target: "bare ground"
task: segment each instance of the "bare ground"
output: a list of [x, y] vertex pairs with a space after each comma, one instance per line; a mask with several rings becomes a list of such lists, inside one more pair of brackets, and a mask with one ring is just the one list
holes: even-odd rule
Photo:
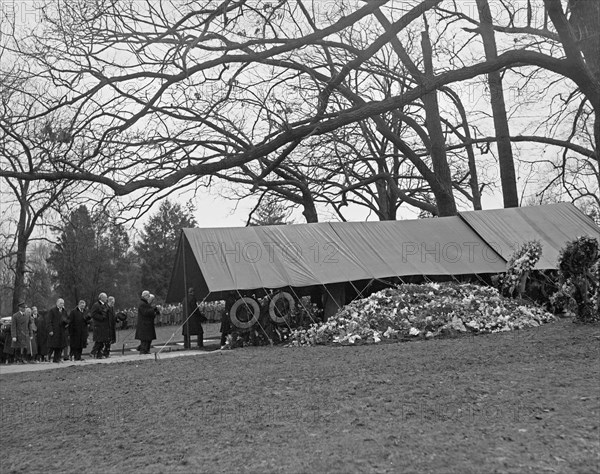
[[83, 473], [312, 472], [363, 472], [518, 473], [529, 472], [588, 473], [600, 471], [600, 382], [599, 325], [581, 326], [564, 320], [535, 329], [477, 337], [349, 347], [249, 348], [215, 352], [201, 356], [72, 367], [59, 370], [2, 375], [0, 379], [1, 473], [70, 472]]

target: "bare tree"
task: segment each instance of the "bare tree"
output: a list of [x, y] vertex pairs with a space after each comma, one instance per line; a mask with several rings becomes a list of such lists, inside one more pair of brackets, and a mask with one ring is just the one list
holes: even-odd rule
[[[34, 181], [6, 176], [2, 176], [1, 197], [3, 205], [3, 230], [6, 234], [0, 258], [13, 273], [12, 288], [12, 310], [16, 311], [18, 302], [24, 298], [26, 289], [27, 255], [29, 244], [35, 240], [43, 237], [40, 233], [40, 227], [49, 227], [60, 216], [66, 202], [75, 203], [77, 191], [87, 187], [81, 183], [67, 180], [55, 181]], [[14, 69], [0, 77], [1, 90], [0, 97], [0, 157], [7, 170], [17, 173], [35, 173], [41, 169], [44, 163], [56, 161], [64, 152], [63, 142], [67, 139], [63, 131], [55, 125], [61, 121], [57, 116], [47, 116], [45, 120], [29, 121], [28, 117], [35, 114], [35, 101], [31, 101], [30, 83], [19, 70]]]
[[[59, 106], [70, 118], [68, 136], [73, 140], [92, 140], [94, 144], [77, 161], [62, 160], [35, 170], [17, 170], [1, 165], [0, 176], [28, 180], [87, 180], [105, 185], [117, 195], [157, 191], [192, 185], [216, 174], [229, 175], [229, 171], [256, 165], [256, 184], [284, 165], [302, 142], [368, 120], [410, 160], [431, 187], [443, 214], [452, 213], [453, 191], [447, 187], [451, 180], [440, 157], [438, 169], [428, 167], [401, 137], [394, 134], [380, 117], [435, 96], [436, 92], [498, 71], [545, 70], [556, 80], [568, 78], [585, 99], [594, 121], [593, 161], [597, 162], [600, 89], [592, 52], [581, 44], [573, 24], [588, 32], [599, 20], [565, 12], [561, 0], [539, 0], [549, 20], [542, 26], [493, 23], [493, 31], [508, 36], [527, 35], [528, 41], [503, 47], [498, 54], [473, 60], [468, 39], [452, 50], [452, 58], [440, 68], [442, 41], [458, 43], [457, 34], [464, 27], [479, 27], [480, 23], [452, 8], [449, 14], [441, 9], [441, 0], [424, 0], [399, 13], [391, 2], [376, 0], [321, 12], [308, 10], [302, 2], [278, 2], [258, 6], [244, 1], [227, 0], [213, 5], [193, 1], [176, 9], [165, 3], [96, 4], [52, 0], [46, 10], [45, 28], [10, 45], [12, 51], [34, 62], [42, 78], [56, 85]], [[424, 31], [423, 17], [438, 20], [437, 37], [431, 41], [433, 63], [405, 89], [377, 99], [348, 88], [350, 73], [360, 70], [386, 46], [412, 28]], [[390, 22], [358, 49], [343, 40], [349, 31], [359, 31], [378, 22], [376, 16], [381, 8]], [[467, 138], [438, 148], [438, 156], [478, 143]], [[302, 94], [302, 107], [275, 107], [272, 98], [285, 99]], [[553, 141], [551, 135], [530, 139]], [[42, 118], [57, 108], [50, 107]], [[498, 141], [496, 135], [485, 141]]]
[[[495, 70], [488, 73], [488, 81], [490, 92], [490, 97], [496, 134], [500, 174], [504, 203], [504, 207], [518, 207], [519, 203], [516, 181], [515, 169], [510, 138], [509, 126], [506, 111], [502, 81], [500, 71]], [[493, 25], [493, 21], [488, 0], [476, 0], [480, 19], [479, 33], [481, 34], [487, 60], [494, 60], [497, 56], [497, 49]]]

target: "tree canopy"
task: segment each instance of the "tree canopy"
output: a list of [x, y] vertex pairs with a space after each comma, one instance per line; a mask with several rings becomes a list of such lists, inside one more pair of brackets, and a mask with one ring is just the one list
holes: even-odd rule
[[73, 211], [61, 230], [57, 244], [51, 252], [48, 261], [54, 272], [56, 283], [56, 293], [65, 299], [67, 306], [73, 307], [83, 298], [89, 305], [96, 300], [100, 292], [104, 292], [115, 297], [121, 307], [136, 304], [139, 291], [139, 279], [136, 268], [130, 264], [135, 260], [130, 250], [129, 238], [123, 227], [107, 214], [101, 213], [92, 216], [86, 206], [82, 205]]
[[148, 221], [144, 226], [140, 240], [134, 247], [141, 262], [141, 285], [163, 301], [166, 297], [173, 265], [182, 228], [188, 228], [197, 226], [193, 213], [193, 208], [189, 207], [185, 208], [179, 204], [164, 200], [155, 214], [151, 215]]
[[[0, 175], [30, 179], [77, 179], [102, 183], [118, 195], [208, 183], [208, 178], [240, 169], [257, 186], [282, 179], [276, 170], [299, 154], [306, 156], [317, 138], [337, 134], [356, 124], [373, 123], [381, 140], [386, 137], [408, 159], [435, 196], [435, 213], [455, 213], [453, 189], [464, 191], [447, 151], [452, 150], [467, 162], [467, 148], [475, 143], [501, 143], [490, 126], [488, 136], [467, 137], [441, 95], [446, 87], [455, 87], [464, 102], [465, 91], [484, 75], [499, 72], [522, 90], [532, 83], [553, 95], [551, 105], [562, 110], [541, 117], [531, 129], [541, 132], [511, 136], [509, 143], [534, 142], [563, 148], [563, 159], [549, 159], [571, 192], [592, 194], [598, 184], [598, 112], [600, 108], [598, 61], [588, 41], [599, 28], [596, 2], [549, 0], [504, 2], [485, 17], [487, 1], [478, 1], [479, 10], [461, 2], [436, 0], [404, 2], [400, 8], [392, 1], [315, 2], [308, 6], [303, 1], [253, 2], [242, 0], [175, 2], [110, 1], [97, 3], [51, 0], [44, 6], [42, 24], [28, 35], [4, 42], [11, 53], [31, 61], [31, 73], [55, 85], [55, 92], [43, 100], [50, 113], [60, 108], [70, 119], [62, 140], [67, 148], [86, 140], [94, 145], [76, 159], [56, 160], [37, 170], [15, 170], [3, 166]], [[484, 50], [477, 36], [485, 30], [495, 35], [496, 51]], [[589, 174], [585, 184], [566, 163], [574, 156], [579, 169]], [[571, 117], [574, 134], [557, 125], [558, 118]], [[407, 132], [385, 123], [390, 113]], [[388, 56], [394, 58], [402, 67], [382, 67]], [[383, 90], [374, 86], [387, 80], [391, 86]], [[562, 94], [551, 87], [561, 82]], [[419, 42], [415, 38], [419, 33], [428, 37]], [[256, 169], [248, 175], [243, 167]]]

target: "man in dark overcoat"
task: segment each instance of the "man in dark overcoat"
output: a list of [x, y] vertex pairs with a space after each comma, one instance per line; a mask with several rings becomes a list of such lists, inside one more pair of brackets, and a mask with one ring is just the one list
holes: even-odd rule
[[62, 351], [67, 345], [68, 323], [68, 316], [66, 311], [64, 308], [64, 300], [60, 297], [57, 301], [55, 306], [49, 311], [47, 319], [48, 345], [52, 357], [52, 361], [56, 363], [60, 362]]
[[15, 362], [20, 363], [25, 363], [25, 355], [27, 354], [31, 355], [32, 350], [32, 336], [33, 334], [31, 326], [31, 309], [26, 307], [25, 303], [21, 302], [18, 306], [18, 311], [12, 316], [11, 323], [11, 335], [12, 339], [11, 346], [14, 351]]
[[137, 326], [135, 336], [136, 339], [140, 340], [139, 350], [140, 354], [149, 354], [152, 340], [156, 339], [156, 335], [154, 321], [156, 314], [154, 309], [151, 304], [152, 300], [151, 295], [146, 289], [141, 296], [141, 301], [138, 308]]
[[201, 311], [194, 293], [194, 290], [191, 286], [188, 290], [187, 303], [188, 303], [187, 322], [183, 326], [183, 334], [187, 342], [187, 334], [189, 330], [189, 336], [196, 335], [197, 337], [197, 348], [203, 348], [204, 331], [202, 325], [205, 320], [205, 316]]
[[84, 300], [80, 300], [77, 307], [73, 309], [69, 315], [69, 335], [70, 353], [73, 357], [75, 361], [81, 361], [82, 352], [85, 347], [87, 347], [88, 333], [88, 324], [90, 317], [86, 312], [86, 303]]
[[113, 296], [109, 296], [107, 302], [108, 327], [109, 331], [109, 341], [104, 344], [103, 352], [103, 356], [107, 358], [110, 356], [110, 350], [112, 344], [116, 343], [116, 318], [114, 305], [115, 303], [115, 299]]
[[90, 313], [93, 325], [93, 337], [94, 345], [91, 352], [92, 357], [100, 359], [104, 358], [103, 352], [105, 344], [110, 342], [109, 322], [108, 313], [107, 297], [106, 293], [100, 293], [96, 302], [92, 306]]

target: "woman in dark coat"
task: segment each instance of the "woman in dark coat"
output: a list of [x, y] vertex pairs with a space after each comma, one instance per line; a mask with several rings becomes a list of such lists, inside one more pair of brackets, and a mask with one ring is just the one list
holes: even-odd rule
[[37, 350], [37, 354], [36, 358], [41, 361], [45, 361], [48, 354], [48, 341], [47, 318], [47, 312], [37, 313], [37, 308], [35, 308], [33, 313], [35, 324], [37, 329], [36, 338]]
[[153, 297], [148, 291], [144, 291], [141, 298], [141, 302], [138, 308], [137, 326], [135, 336], [136, 339], [140, 340], [139, 350], [141, 354], [149, 354], [152, 340], [156, 339], [156, 335], [154, 321], [156, 314], [154, 309], [151, 304]]
[[8, 324], [3, 327], [1, 332], [4, 344], [3, 345], [3, 361], [9, 362], [13, 360], [14, 353], [14, 349], [12, 347], [11, 324]]
[[84, 300], [80, 300], [76, 308], [72, 310], [69, 316], [69, 335], [70, 353], [77, 362], [83, 359], [81, 359], [83, 348], [87, 347], [88, 333], [88, 324], [90, 317], [85, 311], [86, 304]]

